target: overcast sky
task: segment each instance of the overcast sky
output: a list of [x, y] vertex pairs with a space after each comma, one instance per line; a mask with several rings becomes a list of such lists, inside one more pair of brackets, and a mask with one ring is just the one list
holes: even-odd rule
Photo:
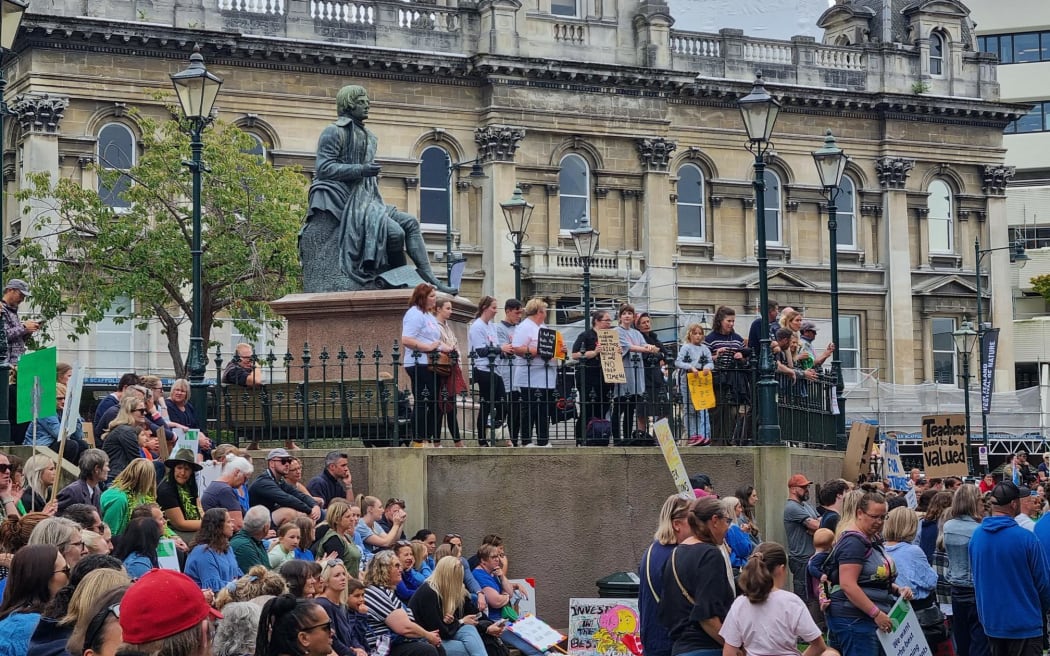
[[822, 33], [816, 26], [817, 19], [830, 5], [834, 4], [834, 0], [668, 0], [676, 29], [713, 33], [724, 27], [743, 29], [746, 35], [765, 38], [787, 39], [795, 35], [812, 36], [820, 40]]

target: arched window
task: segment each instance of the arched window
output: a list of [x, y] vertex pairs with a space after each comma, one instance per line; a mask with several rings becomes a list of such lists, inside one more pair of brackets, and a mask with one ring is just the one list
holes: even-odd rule
[[953, 253], [953, 203], [951, 188], [943, 181], [938, 179], [931, 182], [928, 189], [928, 218], [929, 252], [942, 253]]
[[765, 220], [766, 240], [767, 244], [778, 245], [782, 244], [782, 205], [781, 182], [779, 176], [773, 171], [766, 169], [763, 178], [765, 185], [764, 201], [765, 205]]
[[590, 216], [590, 193], [589, 168], [587, 163], [581, 156], [574, 154], [568, 154], [561, 159], [559, 178], [560, 228], [563, 232], [575, 229], [584, 216]]
[[265, 145], [261, 137], [253, 133], [248, 132], [248, 136], [251, 137], [255, 145], [251, 148], [245, 151], [246, 153], [255, 155], [259, 158], [260, 162], [264, 162], [266, 160], [267, 154]]
[[451, 158], [446, 150], [437, 146], [430, 146], [423, 151], [421, 159], [420, 192], [420, 223], [443, 227], [450, 226], [451, 214], [451, 195], [449, 187]]
[[857, 214], [856, 187], [852, 179], [845, 175], [840, 179], [839, 192], [836, 202], [837, 212], [837, 245], [839, 250], [854, 250], [858, 249], [857, 224], [856, 220]]
[[944, 52], [945, 44], [943, 36], [937, 32], [931, 32], [929, 40], [929, 63], [930, 75], [939, 76], [943, 74], [944, 56]]
[[678, 171], [677, 194], [677, 205], [678, 237], [686, 239], [703, 241], [705, 237], [704, 199], [705, 195], [703, 173], [695, 164], [685, 164]]
[[[135, 140], [132, 131], [125, 125], [116, 122], [104, 125], [98, 134], [97, 151], [97, 161], [100, 169], [126, 171], [130, 170], [135, 165]], [[130, 187], [131, 179], [123, 174], [111, 185], [106, 185], [100, 174], [98, 187], [100, 197], [109, 207], [120, 209], [129, 208], [130, 204], [123, 196], [125, 191]]]

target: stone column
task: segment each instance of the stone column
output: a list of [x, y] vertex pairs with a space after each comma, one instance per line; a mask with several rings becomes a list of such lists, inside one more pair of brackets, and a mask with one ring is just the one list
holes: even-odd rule
[[1014, 167], [990, 165], [983, 167], [983, 187], [986, 197], [988, 244], [982, 248], [1002, 249], [988, 254], [985, 260], [989, 274], [987, 287], [991, 300], [991, 314], [984, 319], [1000, 330], [997, 351], [994, 391], [1012, 391], [1015, 385], [1013, 334], [1013, 308], [1009, 248], [1010, 239], [1005, 195], [1008, 182], [1014, 177], [1015, 171]]
[[901, 384], [914, 384], [916, 364], [914, 354], [914, 319], [911, 276], [912, 264], [910, 259], [906, 183], [910, 171], [914, 166], [914, 160], [889, 156], [876, 159], [875, 168], [883, 194], [884, 228], [880, 236], [882, 257], [886, 278], [887, 342], [888, 366], [890, 382]]
[[[37, 173], [48, 173], [56, 183], [60, 177], [60, 164], [58, 144], [60, 123], [69, 104], [69, 97], [46, 94], [26, 94], [15, 99], [10, 108], [17, 117], [23, 136], [22, 170], [17, 172], [19, 189], [29, 188], [28, 176]], [[46, 205], [37, 201], [31, 201], [33, 208], [23, 223], [20, 237], [24, 239], [36, 237], [41, 231], [35, 229], [33, 224], [38, 224], [43, 217], [49, 215]], [[44, 229], [45, 233], [54, 233], [53, 229]], [[6, 221], [14, 215], [8, 214]], [[8, 230], [7, 235], [14, 237]]]
[[483, 248], [483, 269], [486, 273], [482, 294], [494, 296], [500, 303], [514, 295], [514, 270], [509, 264], [513, 262], [513, 246], [509, 239], [504, 217], [500, 204], [512, 198], [516, 181], [516, 169], [514, 158], [519, 142], [525, 137], [525, 130], [521, 127], [501, 125], [492, 125], [476, 129], [475, 136], [479, 156], [488, 177], [484, 182], [480, 204], [480, 243]]
[[670, 190], [668, 168], [671, 157], [677, 146], [675, 142], [659, 137], [637, 139], [635, 144], [643, 172], [643, 195], [640, 220], [641, 249], [645, 260], [648, 277], [648, 292], [647, 306], [650, 311], [673, 312], [677, 310], [674, 268], [674, 257], [677, 251], [677, 230], [669, 219], [671, 214], [668, 205]]
[[643, 60], [637, 63], [641, 66], [660, 68], [671, 68], [670, 35], [670, 28], [674, 24], [674, 20], [671, 16], [669, 7], [664, 0], [647, 0], [640, 5], [633, 20], [636, 42], [639, 46], [638, 50], [643, 54]]

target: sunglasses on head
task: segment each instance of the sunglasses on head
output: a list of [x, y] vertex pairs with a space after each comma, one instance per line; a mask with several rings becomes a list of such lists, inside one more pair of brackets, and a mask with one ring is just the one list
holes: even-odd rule
[[443, 541], [444, 543], [448, 543], [454, 539], [462, 539], [460, 535], [453, 533], [449, 533], [444, 536]]
[[333, 558], [324, 562], [323, 565], [330, 568], [339, 565], [344, 565], [343, 561], [337, 558]]

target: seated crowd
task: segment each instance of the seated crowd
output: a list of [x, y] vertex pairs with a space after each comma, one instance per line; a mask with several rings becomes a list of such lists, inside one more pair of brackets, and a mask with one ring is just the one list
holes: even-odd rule
[[[426, 528], [406, 537], [406, 502], [354, 493], [346, 453], [329, 452], [321, 473], [302, 484], [302, 462], [283, 448], [271, 449], [263, 463], [254, 463], [246, 451], [220, 444], [211, 453], [213, 460], [202, 464], [188, 448], [161, 462], [137, 455], [118, 461], [105, 449], [87, 448], [78, 457], [79, 478], [55, 493], [56, 462], [41, 454], [24, 461], [0, 453], [0, 496], [6, 517], [0, 526], [0, 654], [128, 654], [366, 656], [379, 653], [401, 656], [505, 656], [509, 645], [531, 655], [539, 653], [504, 628], [522, 591], [506, 577], [507, 559], [499, 536], [486, 536], [472, 564], [463, 555], [462, 537], [452, 532], [439, 537]], [[125, 407], [145, 406], [145, 399], [127, 388], [112, 404], [116, 432]], [[202, 471], [215, 470], [209, 483]]]

